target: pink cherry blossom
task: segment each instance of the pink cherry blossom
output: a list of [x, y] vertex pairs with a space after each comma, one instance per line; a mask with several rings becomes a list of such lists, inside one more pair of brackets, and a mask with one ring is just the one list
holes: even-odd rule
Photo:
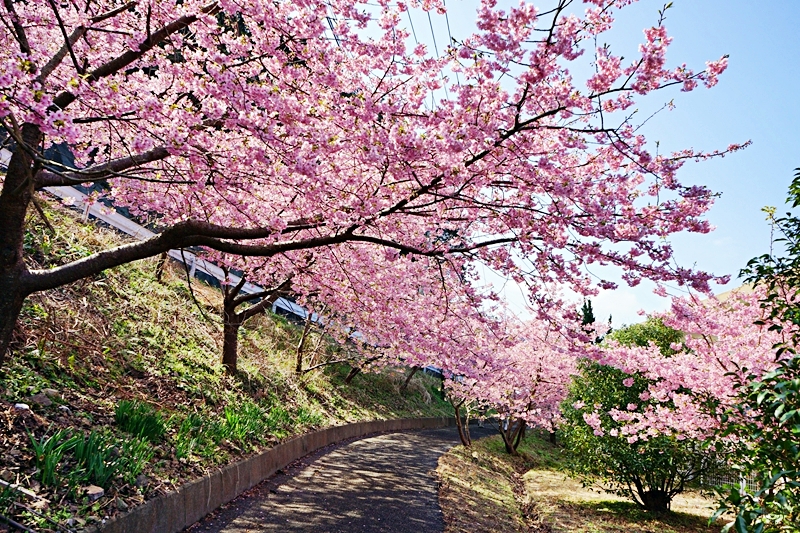
[[[538, 16], [547, 10], [525, 3], [504, 10], [487, 0], [477, 8], [477, 31], [452, 44], [445, 55], [414, 45], [403, 22], [408, 6], [443, 13], [445, 2], [357, 2], [187, 0], [176, 2], [98, 0], [91, 2], [3, 2], [0, 35], [0, 121], [15, 143], [0, 197], [0, 250], [12, 250], [0, 262], [0, 355], [5, 353], [24, 298], [169, 249], [197, 247], [226, 268], [244, 271], [256, 283], [288, 276], [304, 303], [330, 308], [343, 330], [356, 328], [369, 342], [411, 362], [437, 360], [460, 374], [485, 361], [465, 340], [473, 333], [490, 346], [497, 329], [481, 316], [482, 301], [496, 296], [480, 287], [475, 264], [483, 264], [531, 287], [530, 301], [541, 318], [564, 315], [565, 302], [551, 296], [549, 288], [558, 285], [587, 296], [614, 283], [590, 277], [586, 265], [616, 265], [631, 286], [646, 278], [706, 291], [713, 275], [674, 265], [667, 237], [681, 231], [705, 233], [712, 229], [704, 218], [715, 196], [704, 187], [681, 184], [677, 174], [685, 162], [721, 156], [742, 146], [708, 152], [687, 149], [658, 155], [625, 110], [650, 94], [669, 102], [671, 90], [697, 82], [713, 85], [726, 65], [724, 58], [695, 73], [685, 66], [668, 69], [665, 56], [671, 39], [662, 25], [646, 29], [636, 58], [623, 60], [611, 50], [588, 48], [598, 33], [608, 30], [627, 1], [593, 1], [587, 15]], [[159, 230], [158, 236], [46, 270], [29, 270], [23, 255], [24, 227], [35, 193], [48, 187], [107, 181], [113, 202]], [[77, 169], [67, 169], [45, 159], [40, 148], [66, 142], [76, 155]], [[570, 74], [571, 63], [596, 64], [597, 76], [583, 82]], [[558, 360], [564, 345], [549, 344], [541, 360]], [[426, 324], [424, 312], [410, 313], [416, 299], [418, 309], [435, 309], [438, 323]], [[533, 415], [532, 421], [554, 417], [550, 400]], [[446, 87], [448, 97], [431, 103], [431, 92]]]

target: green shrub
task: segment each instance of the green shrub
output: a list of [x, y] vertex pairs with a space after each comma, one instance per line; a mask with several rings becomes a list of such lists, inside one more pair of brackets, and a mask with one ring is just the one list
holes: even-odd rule
[[[688, 483], [718, 468], [716, 462], [705, 451], [699, 442], [688, 439], [680, 440], [672, 436], [661, 435], [647, 439], [628, 440], [622, 436], [608, 433], [622, 426], [606, 414], [613, 408], [624, 410], [628, 404], [640, 404], [639, 394], [647, 390], [646, 380], [638, 376], [632, 386], [626, 387], [622, 383], [629, 375], [615, 368], [587, 362], [582, 365], [580, 376], [575, 379], [563, 408], [562, 438], [566, 449], [566, 464], [569, 470], [587, 484], [599, 484], [612, 493], [629, 498], [645, 509], [658, 512], [668, 511], [673, 496], [683, 491]], [[584, 421], [584, 414], [599, 412], [605, 433], [599, 435]]]
[[[790, 359], [781, 361], [777, 369], [760, 377], [749, 376], [739, 383], [739, 403], [725, 430], [725, 436], [732, 436], [730, 451], [735, 460], [743, 482], [726, 488], [728, 493], [715, 517], [729, 512], [736, 514], [736, 519], [725, 530], [732, 528], [739, 533], [792, 533], [800, 532], [800, 356], [795, 355]], [[749, 476], [755, 476], [756, 488], [750, 487], [744, 480]]]

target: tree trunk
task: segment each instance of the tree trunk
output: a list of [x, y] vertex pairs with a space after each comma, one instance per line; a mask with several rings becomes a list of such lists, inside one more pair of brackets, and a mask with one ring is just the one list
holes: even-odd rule
[[162, 283], [163, 276], [166, 263], [168, 257], [166, 251], [160, 255], [157, 265], [156, 270], [156, 279], [158, 283]]
[[471, 447], [471, 439], [467, 425], [466, 429], [460, 415], [460, 408], [464, 403], [464, 401], [461, 402], [453, 405], [455, 413], [455, 418], [456, 424], [458, 431], [460, 440], [465, 447]]
[[514, 456], [518, 456], [517, 448], [524, 434], [525, 422], [520, 419], [516, 425], [511, 417], [507, 421], [507, 427], [503, 428], [501, 423], [501, 433], [504, 443], [506, 452]]
[[[32, 158], [26, 150], [18, 145], [14, 148], [0, 192], [0, 367], [3, 364], [24, 299], [31, 292], [30, 287], [25, 287], [25, 276], [28, 272], [23, 259], [23, 247], [26, 214], [34, 193], [34, 171]], [[19, 132], [25, 145], [34, 150], [38, 149], [42, 141], [42, 134], [38, 126], [31, 124], [24, 124]]]
[[[244, 294], [240, 293], [246, 282], [246, 276], [244, 274], [235, 286], [223, 285], [223, 309], [222, 313], [223, 323], [223, 352], [222, 363], [229, 375], [233, 375], [237, 372], [238, 352], [238, 333], [242, 325], [248, 320], [254, 316], [265, 311], [275, 300], [278, 296], [290, 283], [291, 277], [277, 287], [256, 293]], [[246, 303], [251, 302], [260, 298], [260, 302], [254, 304], [240, 312], [236, 311], [237, 307]], [[302, 351], [302, 343], [297, 349]], [[226, 271], [226, 279], [229, 272]]]
[[658, 513], [665, 513], [670, 511], [671, 498], [666, 491], [655, 489], [644, 491], [639, 494], [645, 509], [651, 512]]
[[243, 322], [242, 315], [235, 312], [235, 306], [231, 306], [226, 303], [223, 306], [223, 348], [222, 363], [225, 370], [229, 375], [233, 375], [237, 373], [238, 351], [238, 333]]
[[353, 378], [359, 373], [360, 373], [360, 369], [361, 368], [353, 366], [344, 381], [345, 384], [350, 384]]
[[416, 366], [412, 368], [412, 369], [403, 384], [400, 388], [400, 392], [405, 393], [411, 380], [418, 370], [420, 370], [420, 367]]
[[554, 430], [549, 432], [549, 440], [550, 444], [555, 445], [553, 446], [557, 445], [556, 431]]
[[[9, 284], [7, 279], [2, 279], [0, 282], [0, 367], [4, 359], [5, 355], [9, 349], [16, 323], [25, 297], [22, 293], [14, 289], [14, 280]], [[8, 276], [0, 276], [5, 278]]]
[[514, 440], [514, 444], [513, 446], [515, 451], [518, 449], [519, 445], [524, 438], [526, 429], [526, 423], [524, 420], [520, 420], [520, 426], [517, 432], [516, 438]]

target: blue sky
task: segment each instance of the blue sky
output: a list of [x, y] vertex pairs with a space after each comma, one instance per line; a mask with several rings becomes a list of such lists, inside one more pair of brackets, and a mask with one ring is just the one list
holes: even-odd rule
[[[663, 151], [688, 147], [704, 150], [713, 150], [749, 140], [753, 142], [751, 147], [722, 159], [687, 164], [680, 173], [682, 182], [706, 185], [721, 195], [707, 217], [718, 228], [709, 235], [678, 235], [673, 240], [678, 263], [721, 274], [732, 274], [734, 278], [730, 284], [715, 291], [721, 292], [739, 284], [735, 277], [749, 259], [768, 250], [770, 230], [761, 207], [772, 204], [783, 211], [786, 192], [795, 168], [800, 164], [800, 0], [775, 0], [755, 3], [742, 0], [676, 0], [667, 12], [666, 27], [674, 39], [668, 54], [668, 63], [674, 67], [684, 62], [699, 71], [706, 62], [730, 54], [729, 67], [713, 90], [700, 89], [688, 94], [674, 91], [659, 97], [658, 106], [673, 97], [677, 109], [660, 114], [647, 124], [645, 131], [651, 141], [659, 141]], [[594, 301], [597, 317], [613, 314], [615, 325], [639, 321], [637, 310], [654, 311], [665, 309], [669, 302], [652, 294], [652, 286], [644, 284], [634, 289], [624, 287], [598, 296]], [[603, 38], [616, 52], [632, 58], [642, 37], [642, 29], [655, 24], [664, 1], [642, 0], [620, 13], [615, 28]], [[447, 0], [451, 33], [456, 39], [473, 30], [474, 0]], [[415, 10], [412, 17], [417, 37], [433, 46], [427, 15]], [[433, 15], [432, 24], [440, 52], [449, 40], [444, 17]], [[507, 289], [506, 294], [516, 309], [524, 306], [517, 290]], [[536, 0], [536, 5], [543, 9], [553, 4]], [[582, 11], [585, 5], [576, 1], [576, 8]]]

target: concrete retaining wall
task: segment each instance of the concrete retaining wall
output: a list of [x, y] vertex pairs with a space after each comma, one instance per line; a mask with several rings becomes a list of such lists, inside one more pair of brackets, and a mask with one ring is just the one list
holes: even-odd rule
[[323, 447], [351, 438], [364, 436], [374, 433], [418, 429], [430, 429], [454, 426], [456, 421], [451, 417], [409, 419], [363, 422], [334, 427], [306, 434], [288, 441], [248, 459], [230, 465], [180, 487], [177, 491], [159, 496], [89, 531], [97, 533], [176, 533], [191, 525], [222, 505], [230, 501], [296, 460]]

